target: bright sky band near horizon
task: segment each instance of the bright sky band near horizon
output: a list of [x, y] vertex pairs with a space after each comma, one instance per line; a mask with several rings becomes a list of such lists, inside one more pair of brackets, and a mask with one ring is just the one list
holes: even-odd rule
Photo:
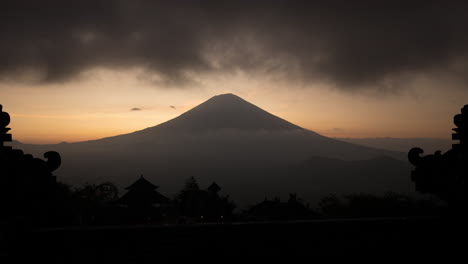
[[369, 93], [345, 93], [325, 85], [306, 87], [267, 78], [253, 78], [243, 75], [208, 78], [203, 80], [203, 85], [169, 89], [138, 79], [133, 71], [96, 70], [89, 74], [93, 77], [71, 83], [34, 85], [11, 83], [0, 83], [1, 99], [5, 111], [10, 113], [12, 120], [10, 125], [14, 139], [26, 143], [41, 144], [84, 141], [133, 132], [159, 124], [175, 117], [218, 94], [233, 93], [269, 112], [298, 125], [326, 136], [359, 138], [368, 137], [425, 138], [450, 138], [453, 115], [457, 114], [468, 98], [468, 92], [456, 89], [447, 93], [435, 87], [431, 88], [426, 85], [423, 93], [418, 87], [400, 94], [376, 95]]

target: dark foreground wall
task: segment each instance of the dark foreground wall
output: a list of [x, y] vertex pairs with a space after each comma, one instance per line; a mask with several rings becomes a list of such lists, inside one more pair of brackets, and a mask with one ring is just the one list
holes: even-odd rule
[[312, 262], [318, 257], [336, 258], [341, 257], [360, 259], [369, 258], [380, 262], [390, 259], [403, 260], [414, 259], [453, 258], [457, 256], [466, 257], [466, 245], [462, 242], [467, 235], [452, 221], [437, 219], [412, 219], [399, 218], [393, 219], [342, 220], [272, 223], [214, 224], [166, 226], [150, 226], [53, 229], [32, 232], [16, 243], [15, 251], [10, 253], [9, 258], [18, 261], [23, 258], [29, 258], [46, 263], [160, 263], [183, 259], [195, 259], [220, 262], [235, 259], [248, 262], [253, 257], [264, 261], [305, 257], [306, 262]]

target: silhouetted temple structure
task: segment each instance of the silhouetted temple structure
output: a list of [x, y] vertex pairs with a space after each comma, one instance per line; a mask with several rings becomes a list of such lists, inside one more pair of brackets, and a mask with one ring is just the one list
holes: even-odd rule
[[130, 211], [130, 215], [136, 220], [154, 220], [160, 218], [162, 215], [162, 207], [170, 200], [161, 194], [156, 190], [160, 186], [157, 186], [148, 181], [141, 175], [139, 179], [129, 186], [124, 189], [129, 191], [118, 200], [118, 204], [122, 205], [127, 206]]
[[11, 149], [10, 147], [6, 147], [4, 146], [4, 142], [11, 142], [12, 139], [11, 134], [7, 134], [10, 129], [10, 128], [5, 127], [8, 126], [10, 122], [10, 117], [8, 113], [2, 111], [3, 108], [1, 104], [0, 106], [0, 149], [2, 150]]
[[54, 209], [54, 202], [56, 199], [56, 177], [51, 173], [61, 165], [61, 156], [56, 152], [51, 151], [44, 154], [47, 161], [25, 154], [21, 150], [13, 149], [8, 146], [4, 146], [4, 143], [12, 140], [11, 134], [7, 134], [10, 128], [6, 128], [10, 122], [10, 117], [7, 112], [2, 112], [2, 106], [0, 105], [0, 184], [3, 187], [0, 193], [1, 208], [3, 215], [15, 224], [36, 225], [47, 225], [53, 222], [52, 217]]
[[415, 184], [416, 190], [422, 193], [428, 193], [436, 195], [445, 201], [458, 213], [466, 213], [467, 197], [468, 163], [468, 104], [461, 109], [461, 114], [455, 115], [454, 120], [455, 127], [453, 130], [452, 139], [460, 142], [452, 145], [451, 149], [442, 155], [440, 150], [431, 155], [420, 156], [424, 151], [419, 148], [414, 148], [409, 151], [408, 156], [409, 161], [416, 167], [412, 172], [412, 179]]

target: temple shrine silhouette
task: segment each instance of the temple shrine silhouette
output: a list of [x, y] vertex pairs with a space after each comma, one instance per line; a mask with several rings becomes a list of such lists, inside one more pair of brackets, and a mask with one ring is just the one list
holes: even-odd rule
[[10, 117], [8, 113], [2, 111], [2, 105], [0, 105], [0, 181], [0, 185], [5, 187], [1, 191], [2, 210], [13, 224], [29, 226], [47, 225], [52, 222], [50, 218], [54, 213], [53, 202], [55, 199], [56, 177], [51, 173], [61, 166], [61, 158], [58, 152], [53, 151], [49, 151], [44, 154], [45, 161], [39, 158], [35, 158], [29, 154], [24, 154], [22, 150], [14, 149], [3, 144], [12, 141], [12, 136], [8, 133], [11, 129], [6, 127], [10, 124]]
[[461, 114], [455, 115], [453, 121], [457, 128], [453, 128], [452, 140], [457, 140], [460, 142], [452, 144], [452, 148], [443, 154], [438, 150], [434, 154], [423, 156], [419, 156], [425, 152], [420, 148], [412, 148], [408, 153], [408, 160], [416, 167], [411, 173], [411, 178], [415, 185], [416, 190], [424, 194], [432, 194], [447, 202], [453, 213], [460, 214], [464, 214], [467, 203], [468, 157], [468, 104], [461, 109]]
[[125, 188], [128, 192], [124, 194], [121, 198], [117, 200], [117, 204], [125, 206], [130, 211], [129, 214], [133, 221], [140, 219], [146, 219], [148, 222], [161, 219], [170, 200], [155, 189], [160, 188], [147, 180], [141, 175], [139, 179], [129, 186]]

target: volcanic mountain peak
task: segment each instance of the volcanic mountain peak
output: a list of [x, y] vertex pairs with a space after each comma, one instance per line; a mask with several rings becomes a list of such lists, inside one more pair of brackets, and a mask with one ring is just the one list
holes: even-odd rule
[[225, 103], [232, 103], [236, 102], [241, 103], [249, 103], [237, 95], [230, 93], [225, 93], [227, 94], [222, 94], [216, 95], [210, 98], [209, 100], [205, 101], [205, 103], [210, 101], [214, 101], [220, 103], [224, 102]]
[[176, 129], [183, 129], [187, 131], [195, 130], [239, 129], [246, 130], [282, 130], [301, 129], [301, 128], [289, 122], [267, 112], [256, 106], [233, 94], [221, 94], [213, 97], [176, 118], [164, 123], [156, 127], [166, 127]]

